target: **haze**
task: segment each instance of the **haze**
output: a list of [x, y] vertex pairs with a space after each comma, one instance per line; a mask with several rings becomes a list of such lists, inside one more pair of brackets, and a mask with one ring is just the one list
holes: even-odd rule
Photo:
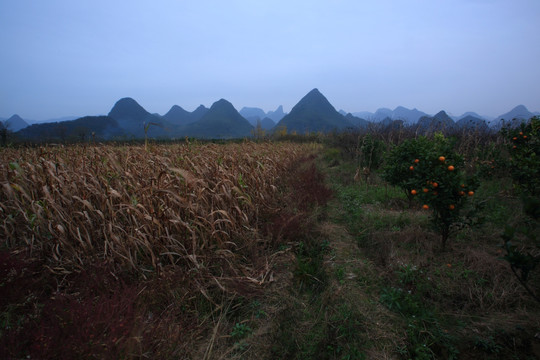
[[337, 109], [348, 111], [374, 111], [380, 107], [394, 108], [399, 105], [433, 114], [443, 109], [456, 115], [469, 111], [492, 116], [501, 114], [522, 103], [532, 111], [540, 111], [540, 0], [460, 0], [360, 1], [356, 0], [264, 1], [105, 1], [101, 0], [59, 1], [2, 0], [0, 6], [0, 117], [8, 117], [16, 113], [24, 118], [39, 120], [69, 115], [105, 115], [119, 98], [132, 97], [150, 112], [165, 114], [174, 103], [191, 112], [200, 104], [208, 106], [220, 98], [228, 99], [238, 110], [245, 106], [256, 106], [268, 111], [282, 104], [286, 112], [312, 88], [319, 88]]

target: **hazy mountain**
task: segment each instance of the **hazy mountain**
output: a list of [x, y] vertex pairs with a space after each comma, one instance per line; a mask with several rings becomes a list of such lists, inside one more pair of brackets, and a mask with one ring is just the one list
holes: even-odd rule
[[380, 108], [374, 113], [366, 111], [352, 113], [352, 115], [365, 119], [371, 122], [380, 122], [388, 118], [392, 120], [403, 120], [407, 124], [413, 124], [417, 123], [420, 118], [424, 116], [429, 116], [429, 115], [415, 108], [411, 110], [406, 108], [402, 106], [398, 106], [393, 110], [386, 108]]
[[84, 116], [61, 116], [63, 117], [54, 118], [43, 120], [30, 120], [32, 119], [25, 120], [30, 124], [36, 124], [54, 122], [60, 122], [74, 120], [75, 120], [80, 118]]
[[350, 113], [349, 113], [345, 115], [346, 120], [350, 122], [353, 125], [359, 128], [366, 128], [372, 123], [362, 118], [355, 116]]
[[285, 116], [276, 124], [276, 129], [286, 126], [287, 131], [295, 131], [302, 134], [306, 132], [318, 132], [316, 131], [328, 132], [334, 130], [343, 130], [353, 126], [343, 115], [339, 114], [326, 98], [320, 93], [318, 89], [313, 89], [298, 102], [292, 109], [290, 113]]
[[486, 116], [479, 115], [478, 113], [470, 111], [468, 111], [459, 116], [450, 116], [454, 119], [452, 120], [456, 121], [456, 122], [462, 119], [470, 116], [471, 117], [488, 121], [490, 120], [490, 117]]
[[274, 124], [282, 119], [286, 115], [283, 111], [283, 107], [281, 105], [274, 111], [269, 111], [266, 114], [262, 109], [255, 107], [243, 107], [239, 113], [245, 118], [253, 125], [255, 126], [258, 120], [263, 120], [266, 118], [268, 118], [274, 122]]
[[203, 105], [198, 105], [200, 106], [191, 113], [191, 117], [193, 121], [197, 121], [201, 119], [209, 110], [209, 108], [207, 108]]
[[418, 110], [415, 108], [411, 110], [406, 108], [402, 106], [397, 106], [392, 112], [391, 119], [396, 120], [403, 120], [407, 124], [413, 124], [417, 123], [419, 119], [423, 116], [427, 116], [427, 114], [423, 112]]
[[535, 115], [535, 114], [531, 112], [523, 105], [518, 105], [510, 111], [504, 114], [499, 116], [491, 122], [491, 126], [496, 128], [500, 128], [503, 124], [503, 120], [505, 124], [518, 124], [523, 121], [529, 119]]
[[159, 137], [170, 136], [172, 130], [164, 120], [158, 116], [151, 114], [148, 112], [132, 98], [122, 98], [115, 104], [109, 113], [108, 116], [116, 120], [120, 128], [124, 129], [127, 136], [133, 136], [137, 138], [141, 138], [145, 137], [144, 126], [151, 123], [147, 133], [149, 137]]
[[256, 107], [243, 107], [239, 112], [243, 117], [247, 119], [250, 118], [257, 118], [262, 119], [266, 117], [266, 113], [261, 109]]
[[467, 115], [456, 122], [457, 127], [461, 129], [465, 129], [474, 130], [482, 132], [485, 132], [489, 130], [489, 128], [485, 120], [471, 115]]
[[345, 111], [341, 109], [337, 112], [344, 116], [346, 116], [348, 113]]
[[392, 119], [389, 117], [387, 117], [380, 122], [376, 124], [371, 124], [372, 128], [373, 126], [378, 127], [383, 129], [387, 131], [390, 130], [397, 130], [402, 129], [405, 125], [404, 120], [396, 120]]
[[374, 114], [373, 113], [372, 120], [374, 122], [379, 122], [384, 120], [387, 118], [392, 118], [392, 110], [387, 108], [378, 108]]
[[15, 114], [8, 119], [4, 121], [3, 120], [4, 125], [9, 131], [16, 132], [28, 126], [29, 124], [19, 116]]
[[366, 121], [371, 121], [370, 119], [373, 117], [374, 113], [367, 111], [362, 111], [360, 112], [355, 112], [351, 113], [353, 116], [358, 117], [364, 119], [368, 120]]
[[190, 136], [206, 138], [239, 138], [252, 135], [253, 126], [243, 117], [238, 112], [231, 103], [224, 99], [221, 99], [213, 104], [207, 112], [203, 115], [201, 119], [193, 123], [186, 125], [179, 130], [181, 134]]
[[280, 121], [286, 114], [283, 110], [283, 106], [281, 105], [274, 111], [270, 111], [265, 115], [269, 118], [275, 122], [273, 123], [276, 123]]
[[173, 124], [180, 125], [184, 125], [190, 122], [190, 117], [191, 113], [185, 110], [179, 106], [177, 105], [173, 105], [169, 111], [164, 115], [162, 117], [169, 122]]
[[267, 117], [266, 117], [261, 120], [260, 119], [262, 129], [267, 130], [269, 130], [273, 128], [276, 124], [271, 118]]
[[161, 117], [171, 124], [180, 126], [195, 122], [199, 120], [209, 109], [201, 105], [192, 112], [187, 111], [175, 104], [166, 114]]
[[438, 131], [452, 131], [456, 129], [456, 125], [452, 118], [444, 111], [441, 111], [432, 117], [428, 116], [424, 116], [419, 119], [417, 125], [417, 129], [425, 133], [432, 133]]
[[243, 107], [239, 112], [241, 116], [243, 116], [252, 126], [256, 126], [258, 121], [266, 117], [266, 113], [261, 109], [256, 107]]
[[108, 139], [123, 135], [124, 131], [118, 125], [116, 120], [108, 116], [88, 116], [74, 120], [59, 122], [37, 124], [33, 124], [17, 132], [16, 135], [23, 139], [38, 141], [53, 141], [76, 140], [87, 140], [92, 138], [97, 139]]

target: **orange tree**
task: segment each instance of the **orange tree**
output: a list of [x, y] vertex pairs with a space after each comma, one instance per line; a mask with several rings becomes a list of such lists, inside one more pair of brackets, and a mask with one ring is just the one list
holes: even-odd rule
[[441, 236], [443, 250], [449, 237], [452, 225], [460, 221], [460, 212], [469, 197], [474, 195], [478, 183], [474, 177], [467, 177], [464, 170], [464, 160], [462, 156], [454, 151], [451, 142], [441, 134], [436, 134], [433, 140], [423, 137], [407, 140], [390, 151], [387, 157], [383, 176], [390, 184], [403, 188], [407, 193], [409, 198], [417, 198], [423, 205], [423, 209], [432, 211], [432, 223], [437, 231]]
[[[528, 123], [523, 123], [517, 128], [506, 128], [501, 130], [501, 134], [507, 139], [511, 156], [510, 163], [510, 174], [521, 196], [524, 212], [527, 216], [519, 226], [507, 226], [502, 236], [504, 242], [503, 247], [506, 251], [505, 260], [509, 262], [512, 271], [524, 287], [540, 303], [540, 295], [533, 290], [527, 283], [530, 274], [540, 263], [540, 238], [538, 237], [540, 225], [540, 123], [539, 117], [532, 117]], [[522, 239], [529, 239], [529, 244], [521, 243], [517, 245], [519, 233]]]

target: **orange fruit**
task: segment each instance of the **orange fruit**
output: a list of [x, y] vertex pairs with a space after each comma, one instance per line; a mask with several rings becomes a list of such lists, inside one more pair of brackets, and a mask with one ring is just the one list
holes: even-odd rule
[[440, 160], [438, 161], [444, 162], [445, 161], [445, 157], [444, 156], [440, 156], [438, 159]]
[[515, 145], [514, 144], [513, 149], [516, 149], [518, 147]]
[[435, 189], [436, 188], [438, 187], [438, 183], [437, 182], [433, 182], [432, 185]]
[[421, 207], [426, 210], [430, 208], [429, 207], [427, 204], [425, 204]]
[[423, 192], [426, 193], [430, 191], [426, 188], [423, 188]]
[[473, 191], [469, 191], [468, 194], [468, 196], [473, 196], [474, 194], [474, 192]]
[[465, 192], [464, 191], [460, 191], [459, 194], [459, 195], [464, 196], [465, 194]]
[[413, 171], [415, 169], [413, 168], [415, 167], [411, 166], [410, 165], [409, 170]]
[[523, 132], [520, 132], [519, 135], [523, 135]]
[[465, 184], [463, 184], [459, 185], [463, 188], [465, 188]]
[[414, 163], [418, 164], [420, 161], [419, 159], [416, 159], [415, 158]]
[[452, 210], [456, 209], [455, 208], [455, 205], [451, 204], [450, 206], [449, 204], [449, 209]]
[[517, 137], [516, 137], [511, 138], [515, 141], [516, 139], [517, 141]]
[[414, 188], [412, 191], [411, 189], [411, 194], [414, 195], [418, 194], [417, 193], [417, 192]]
[[454, 171], [455, 169], [456, 168], [452, 165], [448, 166], [448, 168], [449, 171]]
[[525, 135], [522, 137], [525, 139], [527, 139], [527, 136]]

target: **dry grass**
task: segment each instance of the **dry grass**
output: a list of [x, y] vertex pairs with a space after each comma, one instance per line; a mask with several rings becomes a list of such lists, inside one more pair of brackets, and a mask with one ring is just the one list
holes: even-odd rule
[[[247, 142], [228, 146], [210, 145], [197, 145], [153, 146], [149, 153], [141, 147], [83, 146], [27, 149], [5, 149], [0, 154], [0, 209], [2, 216], [0, 234], [8, 248], [26, 247], [44, 256], [51, 271], [61, 274], [83, 269], [90, 263], [99, 259], [107, 259], [122, 268], [129, 268], [144, 275], [151, 271], [159, 272], [167, 265], [182, 265], [196, 269], [206, 266], [218, 257], [225, 267], [234, 256], [250, 257], [253, 245], [262, 241], [257, 226], [261, 216], [267, 216], [274, 210], [277, 187], [281, 173], [306, 150], [306, 146], [287, 144], [278, 145], [268, 144], [259, 145]], [[251, 277], [254, 282], [264, 281], [266, 273], [264, 268], [245, 274], [239, 272], [234, 275]]]
[[84, 356], [108, 357], [199, 358], [219, 358], [220, 351], [232, 345], [228, 338], [238, 306], [244, 306], [266, 288], [280, 282], [279, 268], [291, 257], [278, 249], [282, 241], [290, 241], [282, 234], [286, 226], [269, 229], [283, 217], [283, 206], [287, 201], [283, 181], [292, 168], [318, 148], [314, 144], [260, 143], [245, 142], [240, 144], [151, 145], [146, 152], [143, 146], [113, 146], [109, 145], [4, 149], [0, 153], [0, 237], [3, 241], [1, 272], [14, 275], [5, 281], [9, 288], [24, 279], [26, 291], [14, 293], [0, 308], [0, 317], [19, 322], [4, 337], [0, 334], [0, 352], [14, 356], [69, 358]]

